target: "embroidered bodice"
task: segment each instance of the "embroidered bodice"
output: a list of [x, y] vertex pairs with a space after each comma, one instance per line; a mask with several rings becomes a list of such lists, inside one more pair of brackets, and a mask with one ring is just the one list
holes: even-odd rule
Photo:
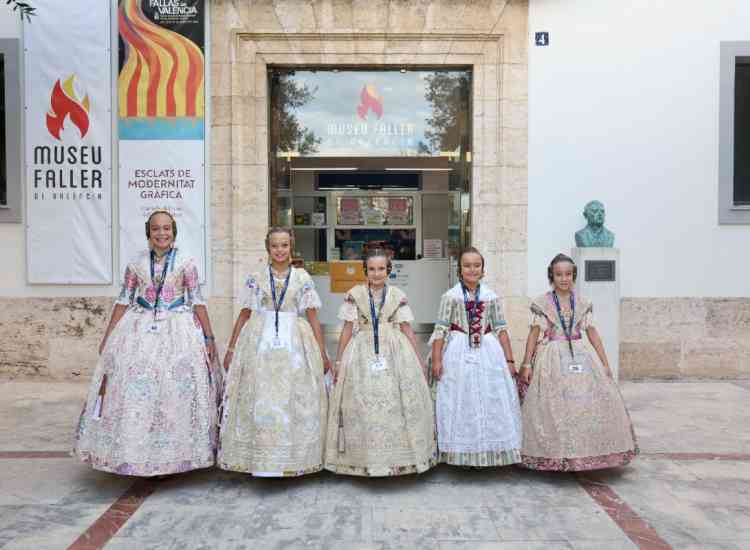
[[[357, 285], [347, 292], [344, 303], [340, 309], [339, 316], [341, 320], [355, 322], [355, 330], [372, 330], [372, 323], [368, 290], [366, 285]], [[411, 322], [415, 319], [408, 303], [408, 299], [402, 290], [394, 286], [388, 285], [386, 299], [382, 309], [379, 315], [381, 327], [387, 324], [399, 324], [405, 322]], [[382, 296], [382, 290], [373, 292], [373, 299], [376, 311], [380, 311], [380, 307]]]
[[[431, 340], [446, 338], [451, 331], [457, 331], [469, 334], [483, 334], [491, 332], [498, 334], [502, 331], [507, 329], [507, 323], [504, 317], [502, 302], [495, 292], [490, 289], [480, 285], [478, 297], [472, 297], [465, 303], [462, 287], [460, 283], [449, 290], [442, 296], [435, 326]], [[473, 322], [469, 322], [469, 309], [473, 309]]]
[[[540, 326], [543, 341], [565, 340], [566, 336], [556, 309], [552, 292], [548, 292], [533, 300], [530, 306], [530, 326]], [[574, 326], [571, 335], [573, 339], [580, 339], [583, 331], [593, 325], [593, 304], [585, 298], [576, 295], [574, 305], [575, 312], [574, 317], [569, 300], [565, 300], [560, 304], [562, 316], [565, 321], [566, 327], [570, 327], [572, 319]]]
[[[308, 309], [320, 309], [322, 305], [311, 276], [303, 269], [291, 267], [291, 273], [289, 280], [289, 284], [280, 309], [281, 312], [296, 313], [302, 315]], [[274, 311], [273, 296], [271, 288], [271, 279], [267, 268], [264, 272], [250, 274], [246, 279], [241, 298], [241, 307], [256, 311]], [[277, 301], [281, 299], [286, 277], [279, 277], [274, 275], [273, 279], [275, 287]]]
[[195, 260], [182, 252], [179, 248], [174, 247], [171, 259], [166, 256], [154, 266], [154, 281], [151, 276], [151, 257], [150, 250], [145, 250], [136, 255], [128, 264], [125, 271], [121, 290], [115, 302], [117, 304], [146, 309], [153, 309], [156, 301], [156, 296], [160, 278], [165, 268], [165, 264], [169, 262], [159, 298], [158, 310], [172, 310], [184, 307], [191, 308], [196, 305], [205, 305], [206, 303], [202, 295], [200, 280]]

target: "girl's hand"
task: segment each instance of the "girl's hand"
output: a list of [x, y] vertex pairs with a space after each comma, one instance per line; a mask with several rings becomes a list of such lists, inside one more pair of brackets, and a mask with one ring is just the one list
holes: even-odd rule
[[440, 380], [443, 371], [442, 358], [435, 360], [433, 360], [432, 365], [432, 372], [433, 376], [436, 380]]
[[610, 367], [608, 364], [604, 364], [603, 366], [605, 373], [608, 378], [613, 379], [613, 375]]
[[515, 364], [512, 362], [507, 362], [508, 369], [511, 376], [515, 378], [517, 374], [517, 372], [515, 368]]
[[520, 371], [519, 375], [521, 379], [524, 383], [528, 384], [531, 382], [532, 374], [532, 369], [527, 366], [523, 366]]
[[340, 368], [340, 363], [342, 363], [338, 360], [336, 360], [332, 369], [333, 378], [333, 382], [334, 386], [337, 382]]
[[234, 353], [232, 350], [228, 350], [225, 355], [223, 364], [225, 371], [228, 371], [233, 357]]
[[324, 368], [324, 373], [328, 372], [332, 367], [331, 362], [327, 355], [324, 355], [322, 359]]

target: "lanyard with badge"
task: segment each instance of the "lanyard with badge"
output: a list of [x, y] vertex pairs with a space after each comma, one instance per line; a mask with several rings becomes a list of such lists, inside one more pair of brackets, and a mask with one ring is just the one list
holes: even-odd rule
[[480, 291], [480, 286], [478, 283], [475, 293], [475, 299], [472, 303], [469, 299], [469, 292], [466, 286], [462, 283], [462, 288], [464, 300], [464, 307], [467, 313], [469, 346], [474, 349], [481, 347], [481, 339], [482, 337], [481, 332], [472, 334], [472, 326], [477, 315], [477, 309], [479, 301]]
[[289, 266], [283, 287], [277, 303], [276, 285], [271, 266], [269, 264], [269, 277], [275, 316], [274, 325], [275, 329], [275, 333], [272, 347], [277, 349], [284, 347], [279, 335], [279, 312], [283, 304], [284, 299], [289, 286], [292, 267]]
[[387, 367], [385, 360], [380, 355], [379, 326], [380, 320], [386, 299], [387, 291], [387, 285], [383, 286], [379, 309], [376, 314], [375, 304], [371, 288], [368, 284], [368, 293], [371, 318], [373, 328], [374, 348], [375, 358], [371, 364], [370, 368], [374, 371], [378, 371], [385, 370]]
[[148, 327], [147, 331], [153, 333], [157, 333], [160, 331], [160, 327], [157, 322], [158, 308], [162, 291], [165, 283], [166, 277], [174, 256], [174, 247], [166, 255], [164, 265], [161, 274], [157, 277], [155, 272], [156, 260], [156, 253], [152, 249], [150, 252], [150, 273], [152, 284], [156, 284], [155, 292], [155, 296], [153, 308], [154, 314], [152, 323]]
[[583, 372], [583, 365], [576, 361], [575, 355], [572, 343], [573, 331], [575, 324], [575, 300], [574, 293], [571, 291], [570, 298], [571, 316], [570, 325], [567, 325], [562, 311], [559, 299], [555, 291], [553, 293], [553, 299], [565, 338], [567, 340], [571, 358], [568, 368], [569, 371], [575, 373], [579, 373]]

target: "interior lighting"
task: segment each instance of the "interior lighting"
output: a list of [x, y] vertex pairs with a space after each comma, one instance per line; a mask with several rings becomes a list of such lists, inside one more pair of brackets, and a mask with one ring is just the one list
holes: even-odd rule
[[441, 172], [452, 171], [454, 168], [421, 168], [409, 167], [401, 168], [395, 167], [393, 168], [385, 168], [386, 171], [416, 171], [437, 172]]
[[356, 171], [359, 169], [356, 167], [294, 167], [290, 169], [293, 171], [319, 171], [323, 172], [338, 171]]

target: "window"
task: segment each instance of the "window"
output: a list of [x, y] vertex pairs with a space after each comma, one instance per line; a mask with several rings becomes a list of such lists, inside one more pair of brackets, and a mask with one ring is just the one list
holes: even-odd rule
[[722, 42], [721, 49], [720, 116], [719, 184], [719, 224], [750, 224], [750, 42]]
[[750, 58], [737, 58], [735, 65], [734, 138], [734, 164], [733, 201], [736, 206], [750, 206]]
[[18, 64], [19, 46], [18, 39], [0, 39], [0, 222], [12, 222], [16, 223], [21, 221], [21, 162], [20, 151], [21, 131], [20, 76]]

